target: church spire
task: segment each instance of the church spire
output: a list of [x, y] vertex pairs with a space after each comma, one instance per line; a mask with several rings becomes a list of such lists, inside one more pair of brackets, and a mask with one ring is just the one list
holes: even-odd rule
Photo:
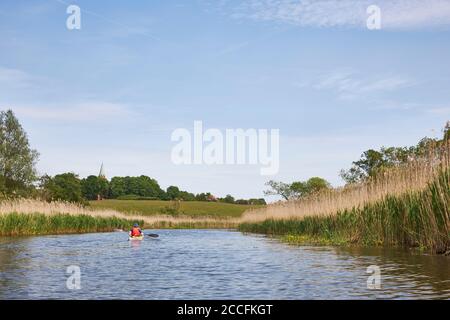
[[99, 178], [103, 178], [106, 179], [106, 175], [104, 170], [104, 166], [102, 162], [101, 167], [99, 173]]

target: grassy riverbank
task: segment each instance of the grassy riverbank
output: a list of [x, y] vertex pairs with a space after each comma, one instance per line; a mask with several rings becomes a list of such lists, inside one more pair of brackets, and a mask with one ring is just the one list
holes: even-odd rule
[[387, 195], [377, 201], [323, 215], [304, 216], [300, 218], [267, 219], [263, 222], [243, 223], [239, 226], [239, 231], [279, 235], [287, 242], [302, 244], [357, 245], [370, 246], [395, 246], [418, 247], [437, 253], [450, 249], [450, 171], [447, 167], [438, 172], [434, 179], [429, 182], [423, 190], [413, 190], [394, 195]]
[[254, 209], [264, 207], [262, 206], [257, 206], [233, 204], [218, 202], [188, 201], [182, 201], [178, 202], [174, 201], [146, 200], [103, 200], [101, 201], [91, 201], [90, 206], [95, 209], [108, 209], [117, 211], [126, 214], [132, 214], [146, 216], [150, 216], [165, 215], [175, 217], [204, 218], [214, 218], [218, 219], [233, 218], [239, 218], [248, 209]]
[[[120, 212], [113, 209], [112, 201], [98, 201], [106, 205], [102, 208], [98, 206], [91, 206], [85, 207], [79, 204], [63, 202], [49, 202], [27, 199], [0, 201], [0, 222], [2, 226], [0, 230], [0, 235], [33, 235], [55, 233], [75, 233], [99, 231], [109, 231], [115, 229], [128, 229], [135, 221], [145, 228], [154, 229], [164, 228], [181, 229], [197, 229], [214, 228], [221, 229], [236, 228], [239, 222], [241, 222], [240, 218], [232, 218], [233, 212], [227, 211], [218, 212], [215, 208], [239, 208], [241, 215], [244, 206], [208, 203], [202, 203], [203, 208], [207, 207], [209, 211], [203, 211], [193, 217], [177, 214], [173, 214], [169, 211], [164, 214], [152, 214], [144, 215], [131, 209], [136, 201], [126, 203], [128, 211], [124, 210]], [[164, 204], [169, 205], [170, 201]], [[192, 211], [195, 207], [190, 207]], [[90, 217], [95, 220], [85, 218]]]
[[[32, 213], [28, 214], [16, 213], [0, 214], [0, 236], [20, 236], [56, 234], [71, 234], [97, 232], [108, 232], [117, 229], [125, 229], [130, 228], [134, 221], [115, 217], [96, 217], [88, 215], [79, 215], [63, 214], [47, 215], [40, 213]], [[143, 220], [139, 222], [143, 225]]]

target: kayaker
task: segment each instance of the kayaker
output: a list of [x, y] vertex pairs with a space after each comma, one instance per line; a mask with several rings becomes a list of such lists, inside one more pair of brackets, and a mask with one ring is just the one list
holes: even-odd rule
[[143, 235], [142, 230], [140, 229], [138, 224], [136, 223], [132, 226], [134, 227], [130, 230], [129, 235], [132, 237], [139, 237]]

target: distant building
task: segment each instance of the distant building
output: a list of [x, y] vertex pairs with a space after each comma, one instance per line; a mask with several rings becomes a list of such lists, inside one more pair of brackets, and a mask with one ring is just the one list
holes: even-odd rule
[[104, 166], [102, 162], [100, 169], [98, 177], [101, 178], [102, 178], [106, 179], [106, 175], [104, 170]]
[[[105, 172], [103, 163], [102, 162], [99, 173], [98, 178], [101, 179], [107, 180]], [[97, 199], [98, 201], [103, 200], [103, 196], [101, 194], [97, 194]]]

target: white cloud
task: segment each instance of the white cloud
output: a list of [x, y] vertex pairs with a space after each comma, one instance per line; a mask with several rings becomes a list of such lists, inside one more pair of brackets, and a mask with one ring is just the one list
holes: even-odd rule
[[334, 1], [326, 0], [247, 0], [237, 6], [230, 5], [230, 2], [222, 2], [220, 9], [235, 18], [253, 19], [259, 21], [274, 21], [308, 27], [365, 27], [368, 16], [366, 11], [369, 6], [374, 4], [380, 7], [381, 11], [382, 29], [403, 29], [432, 27], [445, 25], [450, 26], [450, 0], [376, 0], [339, 0]]

